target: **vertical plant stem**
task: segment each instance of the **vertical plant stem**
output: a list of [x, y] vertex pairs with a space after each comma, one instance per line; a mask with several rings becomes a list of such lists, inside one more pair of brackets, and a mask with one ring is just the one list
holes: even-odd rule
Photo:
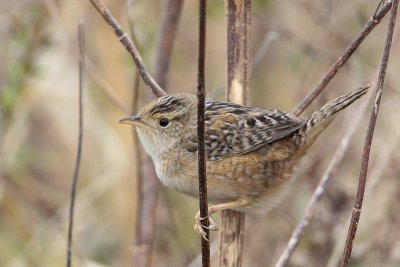
[[153, 247], [155, 231], [155, 217], [158, 195], [158, 184], [157, 177], [154, 170], [154, 165], [147, 155], [140, 160], [140, 164], [138, 182], [138, 197], [139, 201], [138, 206], [137, 219], [136, 234], [133, 251], [133, 266], [138, 267], [144, 267], [151, 266], [151, 258]]
[[[132, 266], [141, 267], [151, 266], [155, 231], [155, 215], [157, 206], [158, 194], [158, 182], [151, 159], [146, 155], [142, 155], [138, 149], [138, 144], [139, 144], [137, 136], [134, 131], [133, 136], [135, 158], [137, 159], [137, 166], [141, 166], [136, 171], [137, 182], [136, 186], [137, 190], [137, 205], [135, 239], [132, 254]], [[139, 78], [139, 71], [137, 68], [132, 91], [132, 99], [131, 114], [135, 114], [137, 110], [137, 106], [139, 94], [139, 87], [140, 83]], [[135, 32], [135, 26], [130, 7], [133, 2], [128, 0], [126, 5], [129, 28], [130, 35], [134, 43], [138, 46]]]
[[321, 179], [310, 200], [309, 201], [301, 219], [293, 231], [290, 239], [287, 244], [285, 249], [274, 267], [283, 267], [287, 266], [292, 255], [302, 238], [307, 228], [311, 222], [315, 214], [324, 194], [325, 194], [328, 183], [338, 170], [349, 147], [352, 136], [353, 137], [354, 133], [359, 126], [359, 124], [367, 108], [369, 98], [366, 98], [358, 109], [353, 113], [356, 113], [350, 122], [347, 131], [342, 139], [333, 156], [330, 163]]
[[[153, 248], [155, 229], [155, 216], [157, 204], [159, 184], [151, 158], [147, 155], [140, 160], [143, 164], [138, 176], [139, 199], [138, 204], [138, 220], [136, 234], [135, 247], [133, 253], [133, 266], [143, 267], [147, 266], [151, 266], [151, 257]], [[161, 10], [162, 14], [160, 20], [157, 41], [155, 47], [155, 55], [153, 60], [154, 72], [154, 78], [162, 88], [167, 89], [167, 80], [173, 45], [175, 38], [183, 3], [183, 0], [166, 0]], [[134, 32], [132, 19], [130, 25], [130, 33]]]
[[390, 14], [387, 35], [382, 58], [378, 76], [377, 84], [375, 94], [375, 99], [373, 104], [367, 131], [362, 157], [361, 167], [360, 171], [359, 180], [355, 202], [352, 213], [350, 225], [340, 266], [344, 267], [349, 265], [350, 258], [353, 246], [353, 242], [356, 234], [360, 218], [365, 190], [369, 159], [373, 137], [381, 100], [383, 88], [390, 52], [397, 12], [398, 0], [393, 0], [392, 10]]
[[[240, 104], [249, 104], [249, 87], [251, 71], [251, 12], [251, 0], [226, 0], [225, 2], [227, 25], [227, 100], [233, 102]], [[219, 266], [241, 266], [244, 237], [244, 227], [245, 217], [244, 213], [231, 210], [223, 210], [221, 218], [220, 231], [219, 262]]]
[[249, 104], [249, 87], [252, 62], [251, 51], [251, 1], [245, 0], [226, 0], [225, 4], [226, 6], [227, 34], [227, 99], [235, 103], [242, 104]]
[[72, 180], [72, 183], [70, 195], [69, 220], [68, 227], [67, 248], [66, 261], [66, 266], [68, 267], [72, 266], [72, 252], [73, 228], [74, 212], [76, 193], [78, 178], [80, 167], [82, 150], [83, 130], [83, 102], [82, 98], [83, 94], [83, 89], [85, 78], [84, 72], [85, 68], [85, 44], [84, 25], [82, 21], [78, 24], [79, 52], [79, 95], [78, 100], [79, 104], [78, 111], [79, 115], [78, 130], [78, 140], [76, 157]]
[[163, 12], [161, 15], [161, 19], [159, 25], [159, 33], [157, 37], [156, 44], [155, 54], [152, 66], [153, 68], [155, 80], [159, 83], [162, 88], [167, 88], [167, 80], [170, 64], [173, 46], [183, 5], [183, 0], [164, 0], [162, 7]]
[[197, 91], [198, 103], [198, 123], [197, 127], [198, 159], [199, 196], [200, 215], [202, 219], [201, 223], [204, 227], [206, 238], [201, 238], [202, 262], [202, 267], [208, 267], [210, 264], [210, 255], [209, 232], [208, 228], [209, 224], [208, 213], [208, 205], [207, 190], [206, 169], [205, 146], [205, 125], [204, 121], [205, 117], [205, 60], [206, 38], [206, 0], [200, 0], [199, 25], [198, 71]]

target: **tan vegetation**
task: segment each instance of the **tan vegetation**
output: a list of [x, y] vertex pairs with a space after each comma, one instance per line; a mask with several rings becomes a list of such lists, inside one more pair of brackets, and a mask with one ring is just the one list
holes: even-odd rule
[[[76, 206], [74, 236], [74, 266], [129, 266], [132, 260], [138, 192], [136, 187], [138, 162], [133, 156], [135, 148], [130, 128], [116, 123], [118, 119], [129, 114], [135, 70], [130, 58], [109, 28], [88, 1], [19, 0], [0, 2], [0, 200], [0, 266], [65, 266], [65, 256], [69, 194], [76, 150], [78, 122], [78, 66], [77, 23], [84, 18], [86, 28], [87, 76], [84, 98], [84, 135], [83, 154]], [[317, 82], [375, 11], [376, 1], [260, 1], [254, 1], [253, 34], [253, 55], [262, 47], [266, 48], [252, 75], [251, 105], [275, 108], [291, 111]], [[381, 109], [373, 142], [365, 203], [352, 256], [352, 266], [400, 266], [400, 260], [400, 204], [399, 127], [400, 75], [398, 35], [397, 29], [386, 80]], [[289, 196], [276, 208], [265, 216], [251, 215], [246, 217], [244, 266], [272, 266], [277, 260], [352, 118], [358, 109], [356, 104], [339, 116], [315, 144], [299, 170], [299, 176]], [[365, 115], [342, 165], [330, 183], [315, 218], [291, 261], [291, 266], [336, 266], [341, 256], [355, 194], [368, 115]], [[199, 237], [193, 230], [193, 220], [198, 207], [197, 201], [174, 191], [161, 188], [156, 216], [156, 233], [153, 266], [186, 266], [200, 252]], [[385, 38], [387, 17], [369, 36], [325, 91], [305, 113], [309, 114], [328, 100], [370, 82], [375, 78]], [[170, 92], [195, 92], [197, 64], [197, 1], [185, 1], [172, 57], [171, 71], [168, 81]], [[226, 67], [226, 39], [223, 1], [208, 1], [206, 77], [207, 96], [219, 100], [225, 99]], [[159, 1], [134, 1], [131, 12], [141, 54], [150, 71], [161, 8]], [[127, 29], [126, 1], [105, 1], [123, 27]], [[139, 107], [144, 105], [148, 89], [141, 85]]]

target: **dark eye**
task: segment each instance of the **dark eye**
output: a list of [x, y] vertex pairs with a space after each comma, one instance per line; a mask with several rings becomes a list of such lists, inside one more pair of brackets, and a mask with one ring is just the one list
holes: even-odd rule
[[161, 118], [159, 122], [160, 126], [165, 127], [169, 124], [169, 119], [165, 118]]

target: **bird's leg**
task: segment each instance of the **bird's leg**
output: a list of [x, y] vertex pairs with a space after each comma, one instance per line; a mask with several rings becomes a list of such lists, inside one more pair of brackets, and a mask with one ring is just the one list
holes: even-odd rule
[[[217, 223], [213, 220], [211, 216], [213, 213], [227, 209], [231, 209], [243, 206], [248, 204], [250, 200], [246, 199], [240, 199], [235, 201], [224, 203], [214, 205], [210, 205], [208, 208], [208, 213], [207, 217], [202, 218], [201, 216], [200, 218], [200, 211], [198, 211], [195, 217], [195, 223], [194, 230], [200, 234], [201, 234], [203, 238], [207, 240], [205, 232], [203, 229], [204, 228], [214, 231], [219, 231], [219, 227]], [[201, 220], [202, 220], [208, 217], [209, 218], [210, 224], [209, 226], [205, 226], [201, 224]]]

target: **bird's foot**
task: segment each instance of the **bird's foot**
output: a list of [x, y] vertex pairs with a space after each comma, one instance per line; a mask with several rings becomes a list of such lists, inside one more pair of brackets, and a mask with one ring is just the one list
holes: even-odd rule
[[[204, 217], [200, 217], [200, 211], [196, 213], [195, 220], [194, 230], [202, 236], [205, 240], [209, 241], [204, 230], [205, 229], [207, 229], [213, 231], [218, 231], [219, 229], [219, 227], [217, 223], [212, 219], [211, 214], [216, 211], [214, 211], [212, 206], [211, 205], [208, 209], [208, 216]], [[207, 226], [202, 224], [201, 221], [205, 219], [208, 218], [209, 220], [209, 225]]]

